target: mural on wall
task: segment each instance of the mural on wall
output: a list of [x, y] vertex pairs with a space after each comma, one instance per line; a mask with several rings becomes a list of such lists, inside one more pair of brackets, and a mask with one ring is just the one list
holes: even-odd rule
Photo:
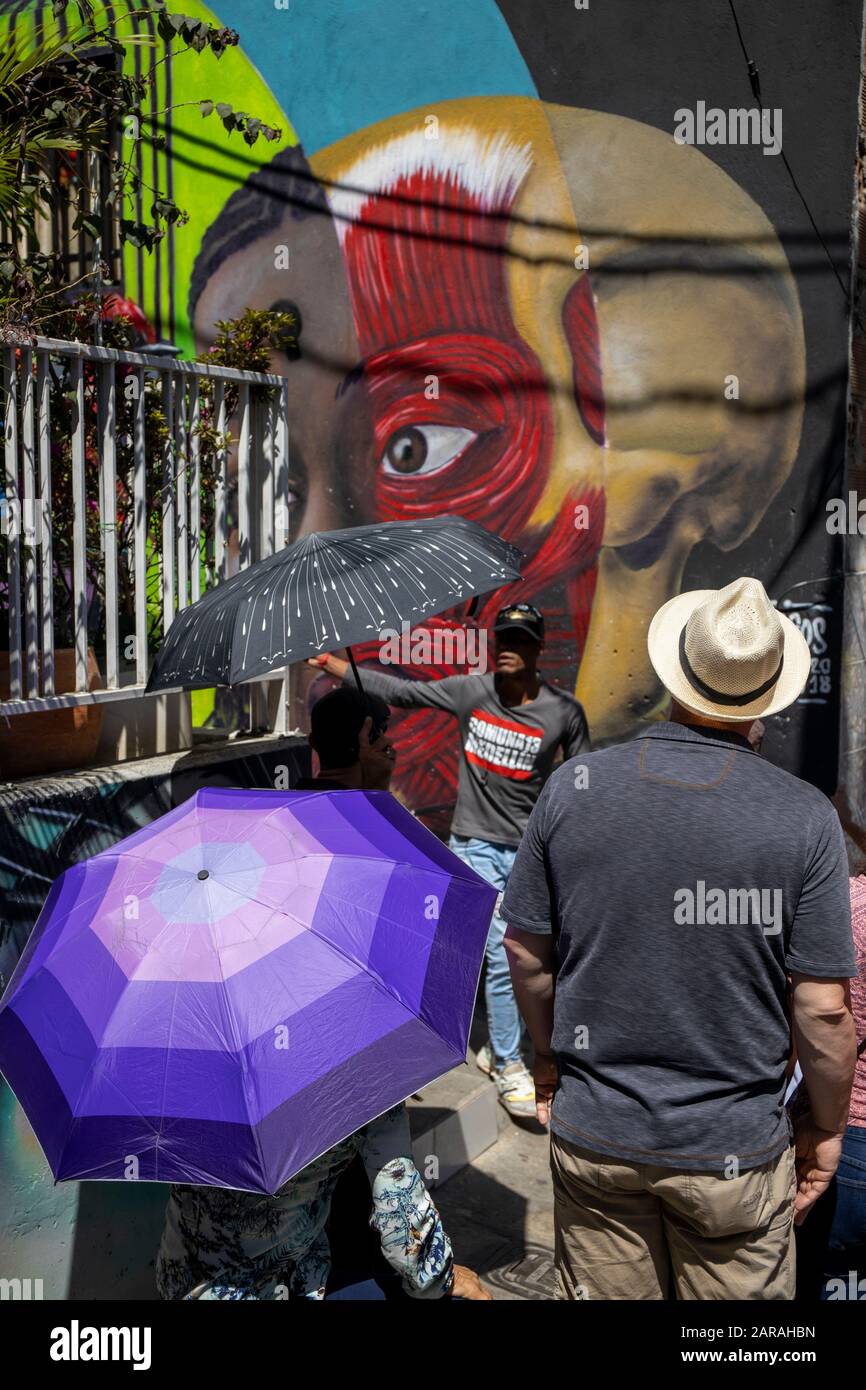
[[[290, 370], [290, 392], [296, 399], [290, 463], [298, 516], [294, 532], [457, 511], [490, 526], [525, 549], [524, 591], [545, 610], [552, 633], [544, 669], [583, 700], [595, 737], [621, 737], [658, 710], [661, 696], [645, 654], [649, 617], [680, 585], [686, 559], [702, 539], [732, 550], [752, 532], [794, 465], [803, 413], [804, 340], [795, 284], [771, 225], [755, 204], [699, 151], [680, 148], [662, 133], [619, 118], [509, 97], [439, 103], [433, 139], [422, 108], [363, 130], [315, 156], [311, 170], [327, 191], [333, 232], [306, 196], [304, 230], [291, 193], [306, 173], [296, 149], [233, 198], [206, 237], [193, 279], [191, 305], [197, 338], [204, 342], [213, 319], [284, 302], [286, 279], [273, 248], [288, 245], [295, 261], [305, 354], [318, 297], [343, 271], [342, 338], [357, 337], [354, 354], [335, 354], [340, 374], [314, 350], [308, 368], [322, 398], [314, 404], [299, 371]], [[399, 725], [400, 787], [415, 806], [448, 805], [456, 775], [453, 731], [443, 716], [419, 710]], [[504, 596], [496, 593], [478, 611], [481, 626], [491, 621]], [[742, 385], [735, 406], [724, 394], [733, 363]], [[375, 661], [378, 643], [359, 654]], [[312, 459], [305, 442], [320, 438]]]
[[[124, 251], [125, 289], [159, 332], [187, 352], [207, 350], [217, 322], [251, 308], [294, 307], [301, 321], [301, 359], [272, 362], [288, 378], [291, 427], [288, 534], [452, 511], [480, 519], [527, 553], [520, 595], [537, 601], [549, 618], [545, 673], [583, 700], [595, 742], [623, 738], [663, 712], [664, 696], [648, 663], [644, 634], [653, 611], [680, 588], [715, 585], [750, 571], [815, 634], [815, 674], [801, 706], [769, 733], [770, 755], [833, 789], [840, 545], [825, 532], [823, 505], [842, 460], [847, 343], [847, 237], [856, 114], [856, 62], [851, 53], [860, 0], [830, 0], [818, 21], [805, 3], [789, 8], [781, 35], [769, 1], [750, 8], [746, 39], [759, 59], [772, 47], [772, 107], [749, 106], [745, 66], [730, 15], [708, 1], [595, 8], [494, 0], [292, 0], [284, 6], [225, 0], [211, 8], [190, 0], [187, 11], [240, 30], [241, 47], [191, 62], [167, 62], [160, 40], [128, 59], [155, 71], [154, 111], [171, 110], [153, 154], [154, 176], [191, 214], [149, 257], [130, 245]], [[445, 716], [421, 710], [400, 715], [397, 790], [437, 828], [446, 826], [457, 779], [453, 732]], [[217, 98], [281, 127], [283, 148], [231, 140], [202, 119], [198, 101]], [[197, 722], [233, 723], [243, 696], [195, 694]], [[326, 680], [295, 671], [293, 721], [301, 726]], [[809, 82], [794, 58], [820, 30], [822, 65]], [[471, 619], [484, 629], [506, 595], [496, 594]], [[414, 664], [409, 674], [424, 679], [462, 668]], [[464, 625], [468, 614], [456, 611], [432, 626]], [[375, 662], [381, 645], [371, 641], [360, 657]], [[809, 178], [797, 183], [786, 150]]]
[[[813, 651], [813, 677], [796, 708], [767, 729], [765, 754], [833, 791], [836, 759], [842, 550], [826, 526], [826, 499], [842, 492], [848, 330], [845, 291], [857, 121], [861, 0], [786, 1], [754, 0], [740, 17], [776, 123], [727, 122], [727, 114], [755, 107], [729, 9], [706, 0], [577, 5], [550, 0], [288, 0], [288, 4], [186, 0], [179, 9], [238, 29], [240, 49], [161, 68], [153, 109], [179, 102], [154, 158], [154, 176], [191, 215], [150, 257], [125, 249], [125, 292], [143, 307], [156, 332], [188, 353], [208, 347], [216, 322], [251, 308], [294, 307], [301, 318], [300, 359], [272, 362], [287, 377], [290, 408], [290, 534], [455, 511], [501, 532], [527, 553], [520, 595], [540, 604], [549, 620], [544, 673], [583, 700], [595, 740], [625, 738], [665, 708], [644, 647], [650, 614], [680, 588], [714, 587], [751, 572], [805, 631]], [[431, 711], [395, 715], [399, 793], [438, 830], [447, 827], [457, 777], [453, 724]], [[248, 147], [220, 135], [198, 112], [199, 100], [223, 100], [282, 129], [282, 145]], [[292, 719], [301, 726], [326, 681], [305, 669], [295, 672]], [[488, 625], [503, 596], [491, 594], [472, 617], [460, 610], [426, 626]], [[203, 719], [232, 721], [232, 706], [198, 694]], [[40, 1158], [29, 1151], [21, 1161], [22, 1210]], [[431, 679], [461, 668], [412, 664], [407, 676]], [[673, 139], [690, 111], [696, 145]], [[369, 663], [380, 655], [377, 641], [357, 651]]]
[[[218, 17], [242, 30], [242, 45], [299, 137], [232, 194], [202, 234], [187, 293], [189, 324], [198, 348], [208, 345], [214, 321], [253, 307], [295, 306], [302, 318], [301, 362], [274, 364], [288, 374], [291, 416], [291, 533], [451, 511], [474, 517], [518, 543], [527, 555], [521, 592], [545, 609], [550, 631], [544, 671], [583, 700], [595, 740], [620, 739], [662, 712], [664, 698], [647, 660], [644, 634], [653, 611], [685, 583], [698, 588], [754, 571], [777, 597], [780, 576], [798, 551], [833, 462], [816, 431], [844, 407], [845, 299], [827, 288], [834, 268], [799, 254], [823, 284], [835, 337], [820, 348], [836, 365], [805, 432], [807, 335], [797, 273], [761, 196], [783, 131], [743, 152], [748, 179], [736, 179], [719, 164], [720, 149], [676, 142], [689, 83], [666, 101], [667, 125], [539, 97], [556, 52], [540, 16], [562, 8], [538, 5], [518, 47], [503, 4], [415, 5], [298, 2], [282, 16], [225, 1]], [[453, 731], [444, 715], [419, 710], [400, 715], [398, 791], [436, 827], [446, 824], [457, 777]], [[817, 652], [813, 708], [830, 714], [821, 727], [823, 778], [832, 780], [832, 658]], [[589, 12], [568, 19], [575, 50], [589, 53], [600, 22]], [[838, 561], [827, 542], [796, 576], [832, 580]], [[779, 759], [808, 774], [809, 757], [796, 734], [777, 746]], [[326, 684], [303, 673], [296, 682], [295, 720]], [[807, 507], [773, 512], [781, 491], [796, 473], [795, 490], [811, 492]], [[854, 80], [834, 122], [853, 148]], [[724, 87], [740, 102], [743, 76], [732, 48]], [[425, 679], [462, 668], [414, 664], [407, 674]], [[504, 598], [491, 595], [474, 618], [485, 627]], [[423, 59], [406, 62], [423, 19]], [[841, 181], [835, 195], [843, 228], [849, 190]], [[806, 622], [816, 595], [795, 591]], [[773, 543], [748, 544], [766, 521]], [[614, 102], [628, 110], [632, 94], [616, 85]], [[690, 27], [662, 4], [676, 34]], [[577, 98], [587, 86], [582, 65], [572, 85]], [[432, 625], [466, 622], [463, 611]], [[375, 663], [378, 642], [359, 653]]]

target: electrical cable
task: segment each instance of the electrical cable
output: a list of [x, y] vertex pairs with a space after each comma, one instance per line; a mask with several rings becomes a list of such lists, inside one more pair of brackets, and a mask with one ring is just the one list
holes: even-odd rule
[[[792, 185], [802, 204], [811, 225], [845, 298], [847, 312], [852, 312], [851, 294], [841, 278], [832, 255], [820, 231], [807, 200], [794, 174], [784, 149], [780, 148], [783, 163]], [[729, 6], [745, 61], [752, 93], [763, 116], [765, 110], [761, 93], [759, 70], [755, 61], [750, 57], [745, 43], [733, 0], [728, 0]], [[859, 317], [855, 312], [856, 321], [861, 331], [866, 331]]]

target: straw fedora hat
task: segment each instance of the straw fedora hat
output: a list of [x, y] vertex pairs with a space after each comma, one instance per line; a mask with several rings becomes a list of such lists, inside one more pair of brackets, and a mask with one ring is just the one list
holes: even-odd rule
[[648, 648], [651, 664], [666, 689], [689, 711], [731, 722], [772, 715], [792, 704], [802, 692], [811, 670], [810, 646], [794, 623], [776, 611], [760, 581], [744, 576], [718, 590], [695, 590], [675, 596], [657, 611], [648, 630]]

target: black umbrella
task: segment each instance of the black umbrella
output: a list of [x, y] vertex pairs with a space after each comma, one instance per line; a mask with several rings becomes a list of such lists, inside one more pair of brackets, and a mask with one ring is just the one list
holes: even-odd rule
[[372, 639], [384, 628], [398, 628], [403, 621], [415, 622], [518, 579], [522, 551], [475, 523], [455, 515], [409, 522], [381, 523], [326, 533], [312, 533], [233, 576], [176, 616], [156, 657], [147, 686], [148, 693], [178, 688], [192, 689], [241, 683], [308, 657]]

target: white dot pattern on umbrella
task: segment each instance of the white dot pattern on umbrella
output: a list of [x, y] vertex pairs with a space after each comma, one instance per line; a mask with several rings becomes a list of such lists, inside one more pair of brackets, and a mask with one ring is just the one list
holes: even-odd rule
[[521, 551], [467, 518], [447, 517], [410, 522], [393, 522], [307, 536], [228, 580], [177, 616], [158, 655], [148, 689], [239, 683], [319, 653], [375, 638], [385, 628], [399, 628], [403, 621], [415, 623], [519, 579]]

